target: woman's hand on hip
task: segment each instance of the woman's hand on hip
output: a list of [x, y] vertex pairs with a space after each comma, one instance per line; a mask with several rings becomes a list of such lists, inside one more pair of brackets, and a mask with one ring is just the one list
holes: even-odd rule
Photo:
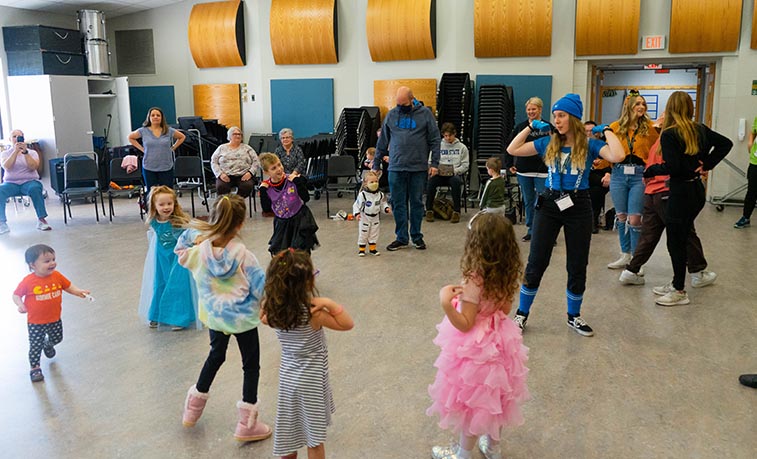
[[224, 173], [221, 173], [218, 178], [222, 181], [226, 183], [230, 183], [230, 179], [228, 175]]
[[252, 175], [249, 171], [245, 173], [241, 178], [242, 181], [248, 181], [252, 179]]

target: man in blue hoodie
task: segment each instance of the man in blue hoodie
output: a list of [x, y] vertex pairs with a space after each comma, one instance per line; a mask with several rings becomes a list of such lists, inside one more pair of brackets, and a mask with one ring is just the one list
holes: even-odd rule
[[[395, 251], [408, 246], [411, 238], [416, 249], [425, 250], [426, 246], [421, 231], [421, 226], [424, 214], [423, 194], [427, 175], [434, 176], [438, 173], [440, 140], [440, 135], [437, 123], [431, 111], [414, 98], [411, 89], [407, 87], [399, 87], [396, 98], [397, 106], [386, 114], [376, 149], [376, 158], [372, 168], [378, 171], [385, 155], [389, 156], [388, 170], [392, 209], [396, 227], [395, 232], [396, 240], [387, 246], [387, 251]], [[409, 204], [409, 234], [408, 238], [408, 202]]]

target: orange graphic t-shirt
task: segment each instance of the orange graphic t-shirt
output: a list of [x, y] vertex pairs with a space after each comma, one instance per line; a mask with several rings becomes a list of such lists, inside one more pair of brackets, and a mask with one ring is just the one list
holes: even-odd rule
[[23, 298], [23, 302], [27, 309], [27, 322], [33, 324], [44, 324], [58, 321], [61, 317], [62, 294], [64, 290], [70, 287], [71, 283], [67, 278], [57, 271], [53, 271], [51, 275], [45, 277], [41, 277], [34, 273], [29, 274], [23, 279], [14, 292], [15, 295]]

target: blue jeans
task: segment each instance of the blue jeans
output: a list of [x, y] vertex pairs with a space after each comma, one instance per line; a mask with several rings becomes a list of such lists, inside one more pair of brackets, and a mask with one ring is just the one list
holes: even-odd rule
[[396, 224], [395, 233], [397, 242], [408, 244], [409, 240], [408, 235], [408, 203], [409, 205], [409, 233], [413, 243], [422, 241], [421, 225], [424, 214], [423, 194], [427, 175], [426, 171], [415, 172], [399, 171], [389, 171], [389, 184], [391, 196], [392, 213]]
[[37, 215], [38, 219], [46, 218], [48, 214], [45, 208], [42, 183], [37, 180], [31, 180], [20, 185], [7, 182], [0, 184], [0, 222], [7, 222], [5, 209], [7, 198], [26, 195], [30, 197]]
[[[612, 168], [610, 187], [610, 193], [617, 215], [623, 214], [641, 216], [644, 208], [644, 194], [645, 186], [643, 182], [643, 176], [644, 166], [634, 165], [635, 174], [624, 174], [624, 164], [617, 164]], [[616, 216], [616, 224], [618, 232], [621, 251], [624, 253], [633, 254], [641, 232], [641, 227], [632, 226], [625, 221], [621, 222]]]
[[532, 234], [532, 226], [534, 215], [536, 199], [537, 195], [542, 193], [545, 189], [545, 178], [531, 177], [518, 174], [517, 179], [520, 186], [523, 197], [523, 203], [526, 215], [527, 234]]

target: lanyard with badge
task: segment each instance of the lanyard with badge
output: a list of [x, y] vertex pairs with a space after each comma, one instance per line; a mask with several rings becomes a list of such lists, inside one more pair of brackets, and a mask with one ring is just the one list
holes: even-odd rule
[[[561, 166], [557, 167], [560, 161], [556, 159], [555, 166], [550, 166], [549, 177], [548, 179], [549, 183], [549, 188], [554, 190], [553, 185], [553, 173], [556, 169], [557, 173], [561, 175], [561, 183], [562, 181], [562, 175], [570, 170], [572, 167], [569, 155], [562, 164]], [[569, 194], [562, 190], [562, 182], [561, 184], [561, 194], [559, 198], [555, 199], [555, 203], [561, 212], [566, 210], [573, 206], [574, 204]], [[584, 169], [579, 169], [579, 171], [573, 192], [577, 192], [581, 183]]]
[[[638, 132], [638, 128], [634, 133], [632, 137], [627, 139], [629, 150], [629, 156], [633, 156], [634, 152], [634, 145], [636, 136]], [[636, 175], [636, 166], [633, 164], [623, 166], [623, 171], [624, 175]]]

